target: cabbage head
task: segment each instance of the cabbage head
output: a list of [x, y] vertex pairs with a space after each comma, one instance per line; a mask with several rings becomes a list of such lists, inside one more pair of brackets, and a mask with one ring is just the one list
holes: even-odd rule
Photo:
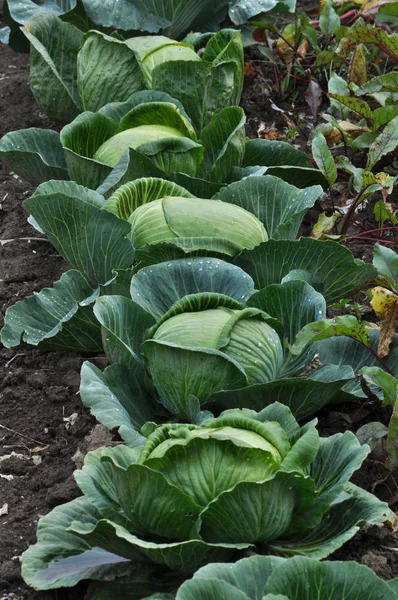
[[139, 206], [128, 219], [132, 226], [131, 238], [136, 249], [143, 248], [163, 242], [173, 243], [174, 241], [181, 247], [193, 250], [197, 247], [202, 249], [206, 247], [206, 240], [211, 241], [218, 246], [212, 249], [229, 254], [235, 254], [244, 249], [251, 249], [268, 239], [264, 226], [255, 215], [236, 205], [218, 200], [177, 197], [165, 197]]
[[[208, 294], [207, 296], [191, 295], [176, 303], [150, 331], [141, 349], [147, 361], [150, 374], [164, 404], [170, 411], [178, 414], [181, 410], [181, 400], [191, 395], [197, 397], [202, 403], [210, 399], [213, 394], [220, 391], [269, 382], [277, 378], [283, 364], [284, 356], [282, 344], [278, 333], [272, 325], [278, 327], [279, 323], [264, 312], [255, 308], [245, 308], [239, 303], [229, 298]], [[173, 377], [168, 376], [172, 371]]]
[[130, 149], [139, 151], [151, 158], [155, 166], [162, 169], [167, 173], [181, 170], [190, 175], [195, 175], [198, 171], [198, 162], [202, 156], [202, 146], [195, 141], [196, 134], [190, 122], [182, 115], [174, 104], [165, 102], [148, 102], [135, 107], [122, 119], [114, 135], [105, 140], [93, 155], [94, 160], [112, 167], [116, 166], [125, 152]]

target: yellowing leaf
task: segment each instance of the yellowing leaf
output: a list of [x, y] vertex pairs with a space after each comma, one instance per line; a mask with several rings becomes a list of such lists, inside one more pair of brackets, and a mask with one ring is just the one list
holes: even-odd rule
[[327, 216], [325, 212], [321, 213], [316, 224], [314, 226], [311, 233], [311, 237], [317, 239], [321, 238], [331, 230], [334, 226], [338, 218], [341, 217], [340, 213], [336, 210], [331, 216]]
[[394, 178], [386, 173], [382, 172], [375, 174], [370, 171], [363, 171], [362, 176], [362, 188], [367, 191], [372, 185], [375, 191], [380, 190], [383, 197], [383, 201], [386, 201], [387, 196], [392, 193], [394, 184]]
[[398, 300], [398, 296], [393, 292], [387, 289], [380, 286], [377, 286], [371, 290], [372, 295], [372, 299], [370, 303], [374, 311], [378, 317], [382, 320], [386, 318], [391, 311], [395, 304]]
[[288, 63], [293, 61], [294, 55], [294, 48], [296, 41], [296, 29], [294, 24], [288, 24], [282, 32], [283, 39], [279, 38], [275, 41], [274, 46], [275, 51], [278, 56], [284, 59]]
[[388, 355], [389, 353], [393, 337], [398, 326], [398, 295], [391, 291], [379, 286], [371, 290], [372, 296], [371, 304], [374, 311], [381, 320], [381, 326], [377, 353], [382, 358]]
[[348, 73], [348, 83], [354, 83], [359, 86], [363, 85], [367, 81], [367, 77], [366, 60], [362, 44], [358, 44], [355, 49], [353, 53], [349, 64]]
[[369, 128], [365, 127], [361, 127], [348, 121], [339, 121], [338, 124], [339, 128], [349, 135], [354, 138], [355, 137], [362, 134], [362, 133], [366, 133], [371, 131]]
[[366, 0], [360, 3], [362, 4], [360, 11], [360, 15], [371, 15], [376, 14], [381, 7], [387, 4], [391, 4], [396, 2], [396, 0]]
[[336, 127], [332, 127], [330, 130], [326, 131], [323, 133], [327, 141], [328, 145], [333, 145], [337, 143], [343, 139], [343, 135], [341, 131], [341, 130]]

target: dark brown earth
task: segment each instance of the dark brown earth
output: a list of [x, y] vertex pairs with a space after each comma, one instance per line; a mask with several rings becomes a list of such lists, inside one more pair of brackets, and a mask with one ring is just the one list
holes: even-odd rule
[[[25, 585], [20, 576], [20, 555], [34, 541], [37, 519], [57, 505], [73, 499], [79, 493], [72, 476], [75, 465], [72, 459], [80, 445], [92, 429], [95, 423], [82, 407], [78, 394], [80, 368], [84, 357], [71, 353], [45, 353], [30, 349], [14, 351], [2, 348], [0, 354], [0, 600], [77, 600], [83, 598], [84, 590], [49, 592], [34, 592]], [[68, 266], [49, 243], [35, 239], [43, 237], [27, 224], [27, 215], [21, 205], [34, 189], [2, 166], [0, 172], [0, 325], [7, 307], [30, 294], [52, 284]], [[51, 123], [40, 112], [28, 87], [28, 57], [11, 51], [0, 45], [0, 136], [10, 131], [28, 127], [52, 127]], [[398, 537], [383, 527], [372, 527], [360, 533], [332, 558], [363, 562], [387, 579], [398, 576]], [[397, 484], [392, 476], [388, 477], [381, 464], [369, 460], [356, 476], [356, 482], [393, 504], [397, 501]], [[249, 126], [254, 137], [259, 122], [272, 123], [274, 112], [266, 101], [267, 95], [254, 86], [244, 97], [244, 106], [249, 114]], [[364, 421], [352, 422], [358, 407], [337, 413], [330, 409], [323, 412], [321, 422], [325, 434], [359, 427]], [[377, 418], [370, 409], [364, 418], [370, 420]], [[358, 246], [356, 255], [362, 257], [363, 249]]]

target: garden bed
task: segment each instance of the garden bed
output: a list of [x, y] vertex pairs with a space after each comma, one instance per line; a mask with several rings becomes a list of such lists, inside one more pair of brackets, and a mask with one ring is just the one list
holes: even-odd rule
[[[0, 490], [0, 565], [0, 600], [42, 600], [83, 597], [77, 588], [72, 592], [35, 592], [23, 584], [20, 575], [20, 554], [34, 541], [37, 519], [57, 505], [75, 498], [80, 493], [71, 475], [79, 459], [76, 453], [105, 442], [87, 439], [96, 423], [83, 408], [78, 394], [80, 370], [84, 357], [78, 354], [58, 352], [49, 353], [28, 349], [10, 350], [0, 349]], [[2, 318], [7, 308], [21, 298], [52, 284], [68, 266], [47, 241], [40, 241], [40, 236], [26, 221], [27, 215], [22, 206], [23, 200], [31, 195], [33, 188], [2, 166], [0, 173], [0, 302]], [[28, 56], [14, 53], [7, 47], [1, 45], [0, 90], [0, 137], [9, 131], [30, 127], [50, 127], [50, 123], [40, 112], [28, 87]], [[332, 557], [341, 560], [355, 560], [372, 568], [383, 578], [398, 577], [398, 535], [384, 528], [373, 526], [359, 534]], [[364, 423], [380, 418], [388, 423], [387, 415], [380, 415], [378, 407], [369, 403], [361, 412], [358, 406], [327, 407], [320, 415], [323, 434], [356, 429]], [[354, 478], [354, 482], [373, 492], [394, 507], [398, 499], [398, 482], [377, 462], [368, 459]], [[261, 98], [257, 105], [253, 99], [253, 87], [244, 94], [243, 107], [259, 121], [269, 122], [269, 109], [265, 109]], [[355, 256], [369, 259], [368, 246], [350, 244]], [[101, 437], [101, 428], [95, 431]], [[256, 126], [252, 123], [252, 136]]]

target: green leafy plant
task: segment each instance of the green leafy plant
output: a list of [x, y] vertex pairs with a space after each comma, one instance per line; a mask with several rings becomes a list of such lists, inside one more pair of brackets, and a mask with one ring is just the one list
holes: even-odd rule
[[385, 288], [398, 294], [398, 257], [397, 253], [381, 244], [377, 243], [374, 247], [374, 253], [373, 264], [378, 273], [377, 279], [377, 283]]
[[383, 396], [382, 407], [392, 406], [392, 414], [388, 426], [378, 421], [365, 424], [358, 430], [356, 434], [361, 443], [368, 443], [372, 450], [377, 452], [377, 456], [383, 459], [387, 468], [394, 471], [398, 466], [398, 450], [397, 446], [398, 426], [398, 379], [382, 369], [378, 367], [364, 367], [360, 372], [366, 384], [365, 391], [370, 399], [379, 399], [371, 390], [369, 386], [382, 392]]
[[336, 52], [343, 57], [346, 57], [360, 43], [368, 44], [372, 46], [376, 46], [380, 51], [384, 53], [395, 62], [398, 62], [397, 34], [389, 34], [385, 29], [369, 24], [359, 24], [356, 26], [348, 29], [344, 32], [344, 36]]
[[217, 563], [205, 566], [195, 573], [193, 578], [182, 585], [178, 591], [176, 600], [202, 600], [210, 598], [230, 598], [234, 600], [257, 600], [261, 597], [267, 600], [278, 598], [285, 600], [318, 600], [320, 594], [326, 594], [329, 600], [344, 600], [353, 595], [364, 600], [396, 600], [398, 587], [396, 579], [387, 582], [378, 577], [371, 569], [352, 561], [329, 561], [319, 562], [306, 557], [295, 557], [286, 559], [280, 557], [255, 556], [237, 561], [234, 565]]
[[[369, 324], [363, 321], [358, 321], [355, 316], [345, 315], [331, 319], [327, 319], [306, 325], [298, 334], [296, 340], [290, 349], [293, 354], [300, 355], [301, 351], [309, 344], [315, 343], [321, 364], [333, 364], [341, 366], [351, 366], [357, 375], [361, 374], [363, 368], [376, 367], [389, 374], [392, 379], [398, 375], [397, 363], [398, 343], [398, 334], [391, 336], [389, 347], [386, 353], [380, 352], [380, 342], [383, 334], [382, 330], [376, 327], [369, 327]], [[346, 401], [353, 394], [359, 398], [366, 398], [367, 394], [362, 389], [359, 380], [354, 380], [347, 383], [344, 389]], [[382, 395], [380, 390], [371, 385], [371, 390], [378, 396]]]
[[239, 103], [243, 80], [243, 51], [240, 33], [231, 29], [224, 29], [215, 34], [208, 34], [202, 57], [198, 56], [192, 45], [161, 36], [139, 36], [125, 41], [97, 31], [89, 31], [85, 35], [71, 23], [65, 23], [50, 12], [40, 12], [25, 25], [23, 30], [31, 45], [30, 68], [30, 86], [38, 103], [50, 118], [61, 123], [70, 123], [81, 111], [97, 111], [108, 103], [126, 101], [137, 91], [152, 89], [166, 92], [183, 102], [199, 130], [205, 125], [214, 113], [224, 107]]
[[182, 105], [163, 91], [143, 91], [135, 93], [128, 102], [105, 105], [98, 113], [84, 112], [58, 134], [52, 130], [28, 129], [9, 133], [0, 140], [0, 155], [13, 170], [32, 183], [37, 184], [50, 179], [65, 179], [69, 177], [76, 182], [108, 195], [123, 183], [146, 175], [172, 179], [198, 197], [211, 197], [227, 183], [256, 175], [271, 174], [304, 188], [312, 184], [326, 184], [322, 173], [315, 169], [304, 153], [294, 149], [288, 143], [245, 139], [245, 117], [242, 109], [236, 106], [227, 107], [218, 112], [200, 133], [195, 130]]
[[39, 589], [70, 586], [85, 578], [100, 580], [127, 570], [130, 563], [135, 570], [140, 563], [154, 562], [164, 574], [164, 568], [181, 573], [191, 573], [206, 562], [229, 560], [248, 549], [287, 555], [300, 554], [322, 559], [348, 540], [363, 523], [384, 521], [393, 518], [393, 514], [384, 503], [348, 482], [351, 475], [361, 464], [368, 452], [350, 432], [320, 439], [313, 422], [300, 428], [286, 407], [275, 403], [258, 414], [251, 411], [226, 411], [217, 419], [206, 420], [199, 426], [176, 424], [154, 428], [148, 424], [149, 437], [138, 439], [134, 447], [103, 448], [87, 454], [84, 468], [74, 475], [84, 495], [65, 505], [61, 505], [39, 521], [38, 542], [24, 553], [22, 570], [26, 582]]
[[391, 249], [376, 243], [374, 250], [374, 256], [373, 263], [378, 271], [377, 286], [371, 289], [369, 293], [371, 297], [371, 305], [381, 322], [381, 327], [378, 348], [378, 353], [381, 358], [389, 354], [390, 348], [394, 335], [398, 328], [398, 255]]
[[[395, 73], [386, 73], [370, 78], [367, 72], [366, 59], [362, 51], [362, 44], [374, 44], [382, 51], [387, 52], [388, 56], [393, 57], [396, 44], [396, 34], [388, 35], [384, 29], [369, 24], [365, 25], [359, 25], [347, 29], [336, 51], [338, 57], [345, 59], [352, 53], [348, 70], [348, 79], [333, 73], [329, 80], [329, 96], [331, 100], [331, 108], [325, 118], [335, 127], [354, 150], [368, 150], [367, 157], [366, 171], [371, 171], [384, 155], [394, 151], [398, 143], [396, 136], [398, 110], [396, 100], [398, 89], [398, 80]], [[357, 56], [359, 49], [362, 53], [360, 62]], [[370, 102], [364, 101], [364, 96], [368, 96]], [[350, 121], [345, 120], [350, 116]]]
[[[328, 182], [333, 209], [335, 209], [333, 198], [333, 185], [336, 181], [338, 170], [348, 173], [351, 177], [351, 185], [353, 198], [345, 214], [341, 216], [339, 211], [335, 211], [331, 217], [326, 217], [325, 212], [321, 215], [317, 224], [314, 228], [313, 235], [318, 237], [333, 230], [338, 240], [340, 235], [347, 234], [356, 210], [364, 202], [378, 192], [382, 195], [383, 200], [376, 202], [374, 209], [375, 218], [380, 222], [382, 229], [385, 222], [389, 220], [394, 224], [398, 220], [388, 207], [386, 201], [388, 197], [393, 191], [397, 178], [383, 172], [374, 173], [368, 168], [355, 167], [347, 156], [339, 156], [335, 158], [329, 148], [324, 134], [319, 129], [312, 141], [312, 151], [315, 162]], [[378, 148], [380, 142], [376, 142]]]
[[111, 0], [84, 0], [80, 3], [75, 0], [40, 0], [36, 2], [29, 0], [5, 0], [4, 5], [6, 27], [0, 30], [0, 40], [4, 43], [8, 43], [17, 49], [21, 49], [21, 40], [18, 34], [19, 24], [24, 24], [36, 15], [40, 18], [49, 12], [65, 21], [74, 23], [81, 31], [87, 31], [96, 25], [109, 31], [116, 30], [124, 31], [127, 35], [133, 31], [145, 31], [151, 33], [161, 32], [165, 35], [174, 39], [179, 39], [188, 31], [214, 31], [225, 18], [227, 13], [234, 24], [244, 23], [251, 17], [264, 11], [268, 11], [279, 5], [285, 10], [294, 11], [295, 5], [293, 1], [285, 2], [274, 0], [251, 0], [247, 1], [235, 0], [228, 2], [224, 0], [184, 0], [155, 2], [149, 7], [145, 0], [122, 0], [117, 5]]
[[[388, 427], [379, 422], [367, 423], [358, 430], [357, 435], [359, 439], [363, 441], [367, 440], [369, 444], [385, 462], [387, 469], [394, 470], [398, 467], [397, 431], [398, 381], [397, 377], [398, 373], [393, 369], [389, 372], [379, 366], [364, 366], [359, 372], [363, 379], [362, 386], [365, 393], [371, 400], [382, 400], [382, 406], [392, 406], [392, 413]], [[374, 254], [373, 263], [378, 272], [377, 280], [378, 286], [370, 290], [372, 307], [381, 321], [377, 350], [378, 356], [383, 359], [394, 351], [397, 339], [396, 331], [398, 327], [398, 255], [391, 249], [377, 243], [374, 248]]]

